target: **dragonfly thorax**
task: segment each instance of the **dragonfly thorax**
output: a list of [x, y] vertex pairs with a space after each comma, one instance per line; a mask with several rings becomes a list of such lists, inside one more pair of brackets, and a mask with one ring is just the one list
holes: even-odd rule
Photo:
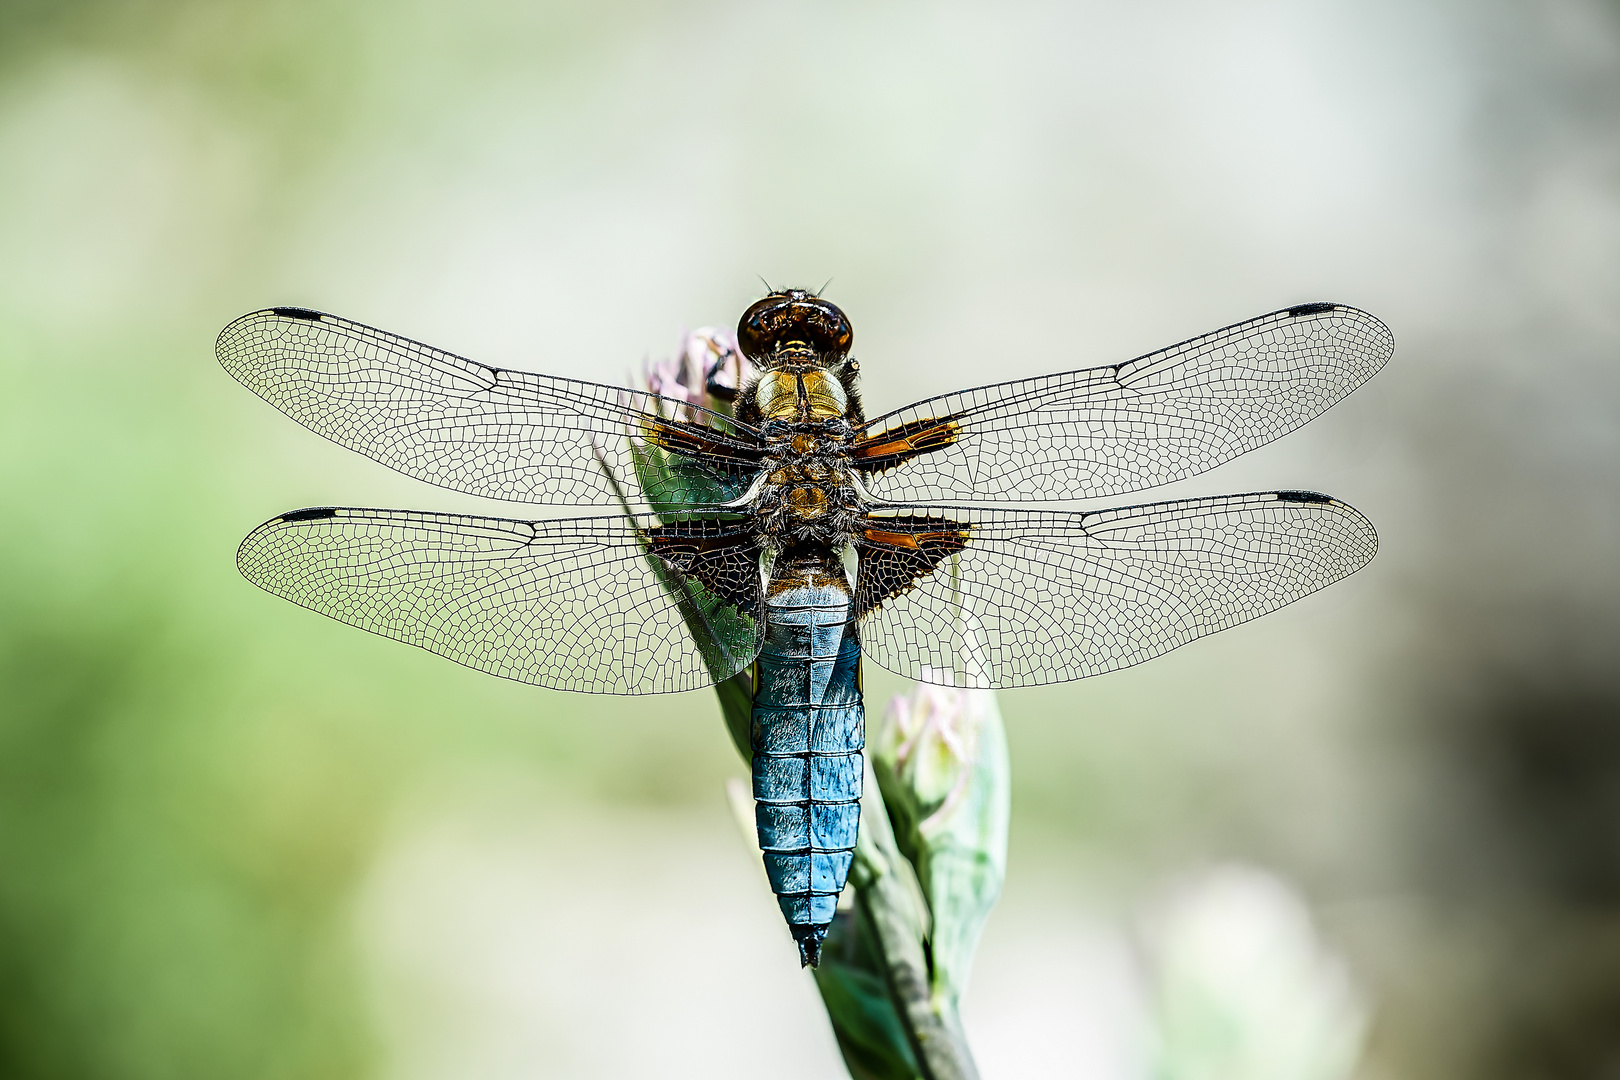
[[845, 389], [831, 372], [821, 367], [796, 365], [792, 368], [763, 373], [755, 387], [755, 399], [762, 416], [765, 420], [800, 421], [822, 421], [846, 416], [849, 400]]
[[853, 433], [848, 423], [840, 417], [817, 423], [786, 423], [778, 421], [765, 426], [770, 452], [754, 507], [764, 534], [778, 544], [817, 543], [840, 546], [847, 537], [860, 510], [860, 496], [850, 465], [849, 448]]

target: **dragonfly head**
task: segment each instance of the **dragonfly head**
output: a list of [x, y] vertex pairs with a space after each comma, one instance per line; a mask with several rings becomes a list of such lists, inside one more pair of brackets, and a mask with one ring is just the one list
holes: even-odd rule
[[739, 321], [737, 336], [742, 353], [759, 366], [766, 369], [794, 358], [824, 367], [841, 363], [852, 345], [852, 329], [846, 316], [837, 306], [806, 290], [787, 289], [774, 292], [750, 306]]

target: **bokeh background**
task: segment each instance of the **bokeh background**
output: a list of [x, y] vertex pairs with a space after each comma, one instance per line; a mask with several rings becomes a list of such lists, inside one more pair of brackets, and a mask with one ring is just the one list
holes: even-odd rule
[[[879, 411], [964, 385], [1117, 361], [1283, 305], [1328, 298], [1372, 310], [1394, 327], [1398, 354], [1386, 372], [1304, 431], [1162, 495], [1312, 487], [1350, 501], [1378, 523], [1384, 546], [1370, 568], [1316, 597], [1143, 666], [1076, 685], [1003, 694], [1015, 779], [1010, 875], [963, 1010], [985, 1077], [1144, 1078], [1184, 1034], [1166, 912], [1199, 907], [1216, 983], [1242, 988], [1280, 948], [1311, 993], [1252, 992], [1251, 1040], [1298, 1043], [1300, 1001], [1361, 1078], [1613, 1080], [1620, 1061], [1620, 5], [1589, 0], [1336, 0], [1149, 3], [385, 2], [379, 0], [2, 0], [0, 11], [0, 1075], [27, 1079], [840, 1076], [835, 1045], [721, 791], [741, 770], [708, 694], [601, 700], [510, 685], [324, 620], [255, 591], [234, 573], [236, 542], [265, 517], [313, 503], [459, 509], [473, 502], [399, 477], [299, 429], [222, 374], [212, 338], [236, 314], [277, 303], [317, 306], [499, 364], [616, 382], [672, 351], [683, 328], [731, 322], [768, 280], [828, 288], [853, 319], [869, 404]], [[873, 711], [902, 684], [873, 673]]]

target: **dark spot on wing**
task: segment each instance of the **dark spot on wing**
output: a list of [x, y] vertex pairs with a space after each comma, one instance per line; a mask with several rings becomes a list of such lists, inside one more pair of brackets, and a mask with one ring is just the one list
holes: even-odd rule
[[1295, 490], [1297, 491], [1280, 491], [1275, 494], [1279, 501], [1306, 504], [1324, 504], [1334, 502], [1333, 498], [1320, 493]]
[[314, 310], [298, 307], [287, 306], [270, 309], [276, 316], [298, 319], [308, 321], [320, 321], [323, 317], [322, 313]]
[[1287, 314], [1291, 317], [1297, 317], [1322, 313], [1335, 310], [1340, 305], [1330, 302], [1313, 302], [1295, 306], [1287, 309]]
[[317, 507], [295, 511], [282, 515], [280, 521], [290, 523], [325, 519], [337, 516], [337, 509], [328, 507]]
[[889, 517], [866, 516], [862, 518], [853, 541], [859, 557], [856, 586], [856, 617], [861, 617], [880, 606], [884, 601], [907, 591], [929, 576], [944, 558], [965, 550], [972, 527], [970, 523], [934, 516], [908, 516]]
[[699, 582], [715, 595], [745, 614], [752, 614], [759, 609], [760, 584], [758, 540], [750, 524], [744, 521], [722, 522], [706, 519], [694, 521], [677, 521], [642, 531], [642, 536], [652, 552], [670, 568]]

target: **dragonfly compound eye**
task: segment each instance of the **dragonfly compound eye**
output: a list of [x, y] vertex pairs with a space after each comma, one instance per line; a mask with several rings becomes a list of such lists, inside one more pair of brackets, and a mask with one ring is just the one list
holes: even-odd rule
[[741, 350], [753, 362], [767, 366], [778, 351], [795, 345], [809, 349], [824, 363], [837, 362], [848, 352], [852, 343], [852, 329], [846, 316], [837, 306], [804, 290], [793, 289], [771, 294], [750, 306], [739, 321], [737, 336]]

